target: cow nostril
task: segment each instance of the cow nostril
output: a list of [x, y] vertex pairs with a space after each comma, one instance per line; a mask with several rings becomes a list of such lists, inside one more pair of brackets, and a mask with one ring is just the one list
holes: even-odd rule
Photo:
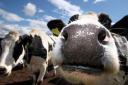
[[0, 74], [5, 74], [6, 72], [6, 68], [4, 67], [0, 67]]
[[98, 35], [98, 41], [102, 44], [106, 44], [107, 42], [107, 32], [104, 30], [100, 30], [100, 31]]
[[68, 35], [67, 31], [65, 31], [63, 32], [63, 36], [66, 42], [67, 38], [68, 40]]

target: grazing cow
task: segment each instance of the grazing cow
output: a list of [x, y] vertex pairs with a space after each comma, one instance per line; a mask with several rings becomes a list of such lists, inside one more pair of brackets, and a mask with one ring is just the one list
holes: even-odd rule
[[[126, 38], [125, 38], [120, 35], [115, 34], [111, 34], [109, 30], [108, 30], [111, 26], [111, 19], [105, 14], [88, 13], [85, 15], [81, 15], [73, 16], [76, 18], [71, 19], [68, 25], [64, 26], [56, 42], [55, 46], [53, 50], [54, 57], [53, 57], [57, 64], [58, 62], [60, 66], [58, 70], [65, 80], [71, 84], [67, 84], [69, 85], [124, 85], [126, 80], [128, 80], [128, 76], [126, 75], [125, 74], [125, 66], [128, 62], [120, 58], [120, 56], [121, 52], [123, 56], [128, 54], [127, 53], [127, 49], [128, 51], [127, 45], [128, 47], [127, 42]], [[58, 85], [63, 84], [58, 80], [56, 84]]]
[[37, 84], [41, 84], [39, 83], [43, 82], [44, 75], [45, 75], [48, 64], [48, 61], [51, 60], [51, 52], [54, 44], [54, 40], [47, 35], [46, 33], [36, 30], [32, 30], [29, 35], [26, 35], [20, 36], [18, 32], [13, 31], [9, 32], [10, 33], [6, 35], [1, 41], [1, 46], [2, 50], [0, 58], [0, 76], [3, 76], [11, 74], [12, 69], [18, 65], [20, 63], [26, 64], [25, 63], [29, 64], [32, 56], [35, 56], [37, 60], [38, 58], [38, 63], [36, 67], [34, 68], [39, 67], [39, 75], [37, 80]]

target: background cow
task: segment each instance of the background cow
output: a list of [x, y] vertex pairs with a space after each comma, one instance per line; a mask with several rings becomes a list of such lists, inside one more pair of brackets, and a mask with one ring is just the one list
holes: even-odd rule
[[37, 59], [38, 63], [36, 65], [38, 66], [32, 67], [33, 70], [36, 69], [39, 71], [39, 75], [37, 81], [38, 85], [39, 84], [42, 82], [43, 82], [44, 75], [45, 75], [48, 64], [48, 62], [51, 58], [51, 52], [54, 44], [54, 40], [48, 36], [48, 35], [43, 32], [37, 30], [33, 30], [29, 33], [31, 34], [20, 36], [18, 32], [14, 31], [9, 32], [1, 41], [1, 48], [2, 50], [0, 58], [0, 76], [3, 76], [10, 75], [13, 68], [17, 66], [19, 63], [28, 64], [30, 63], [31, 58]]

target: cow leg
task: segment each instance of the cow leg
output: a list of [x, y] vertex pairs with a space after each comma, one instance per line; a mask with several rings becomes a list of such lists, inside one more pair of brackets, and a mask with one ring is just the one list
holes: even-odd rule
[[41, 85], [43, 83], [43, 79], [45, 75], [48, 64], [48, 62], [44, 62], [40, 68], [40, 71], [39, 76], [37, 81], [37, 85]]

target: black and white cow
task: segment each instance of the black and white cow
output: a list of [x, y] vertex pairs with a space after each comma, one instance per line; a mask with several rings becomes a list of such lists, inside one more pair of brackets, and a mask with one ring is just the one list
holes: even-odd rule
[[38, 66], [39, 71], [39, 75], [37, 80], [37, 84], [41, 84], [39, 83], [43, 82], [43, 79], [46, 72], [46, 70], [48, 66], [48, 61], [51, 60], [51, 52], [54, 44], [54, 40], [45, 33], [37, 30], [33, 30], [27, 35], [28, 34], [21, 36], [20, 36], [18, 32], [12, 31], [7, 34], [1, 41], [1, 47], [2, 51], [0, 57], [0, 76], [8, 75], [11, 74], [12, 69], [18, 65], [20, 63], [27, 63], [29, 64], [32, 57], [35, 56], [38, 62], [37, 66], [34, 68], [37, 68]]
[[[59, 63], [61, 67], [59, 71], [64, 78], [65, 79], [73, 85], [124, 85], [124, 81], [128, 80], [128, 78], [125, 74], [124, 70], [126, 63], [127, 65], [127, 61], [123, 60], [124, 59], [120, 60], [120, 54], [121, 52], [123, 56], [128, 54], [127, 53], [127, 42], [126, 38], [116, 34], [111, 33], [109, 29], [111, 29], [111, 20], [108, 15], [107, 15], [103, 13], [99, 14], [93, 13], [88, 13], [84, 15], [76, 15], [72, 17], [71, 18], [68, 24], [69, 25], [64, 26], [56, 42], [55, 46], [53, 50], [54, 58], [55, 61], [56, 59], [56, 63]], [[57, 81], [57, 85], [59, 85], [59, 81]], [[122, 63], [123, 65], [124, 67], [122, 67]]]
[[[25, 49], [24, 51], [23, 45], [18, 45], [20, 48], [21, 49], [14, 49], [17, 45], [18, 44], [20, 43], [16, 42], [19, 40], [19, 33], [17, 32], [10, 32], [10, 33], [5, 36], [5, 37], [1, 39], [0, 45], [1, 49], [0, 60], [0, 73], [1, 77], [3, 75], [9, 75], [11, 72], [12, 68], [13, 68], [19, 64], [19, 63], [23, 63], [22, 57], [23, 58], [25, 54]], [[18, 55], [19, 58], [17, 58], [17, 56], [13, 57], [14, 54], [13, 51], [17, 51], [19, 53], [15, 53]]]

